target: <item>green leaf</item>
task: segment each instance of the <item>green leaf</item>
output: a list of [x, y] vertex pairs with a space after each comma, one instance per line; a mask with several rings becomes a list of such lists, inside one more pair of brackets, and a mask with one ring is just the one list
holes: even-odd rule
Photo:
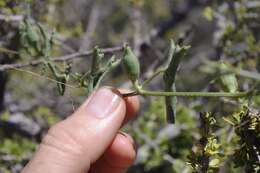
[[52, 74], [57, 82], [58, 92], [59, 90], [60, 95], [64, 95], [66, 87], [66, 84], [69, 79], [69, 75], [71, 67], [70, 64], [67, 64], [65, 70], [63, 71], [60, 70], [53, 62], [49, 61], [48, 60], [47, 65], [51, 71], [52, 73]]
[[[238, 89], [238, 85], [236, 75], [232, 73], [228, 73], [230, 74], [226, 74], [222, 76], [221, 75], [220, 81], [221, 79], [221, 85], [224, 91], [231, 92], [233, 93], [237, 91]], [[222, 72], [226, 73], [229, 69], [228, 65], [224, 64], [226, 63], [221, 63], [220, 68]]]
[[92, 60], [91, 73], [93, 75], [95, 75], [99, 73], [102, 67], [101, 64], [102, 66], [102, 60], [104, 57], [104, 53], [100, 50], [102, 49], [97, 48], [99, 47], [97, 45], [94, 49]]
[[102, 80], [105, 76], [105, 75], [111, 71], [119, 65], [121, 61], [120, 59], [115, 59], [117, 58], [113, 55], [109, 60], [105, 66], [101, 68], [103, 69], [100, 70], [99, 76], [98, 74], [94, 79], [94, 83], [93, 88], [94, 89], [98, 88]]
[[26, 17], [23, 22], [20, 23], [19, 29], [20, 43], [21, 51], [26, 52], [29, 56], [33, 57], [42, 56], [44, 56], [47, 60], [51, 53], [52, 45], [53, 33], [48, 33], [48, 31], [44, 26], [30, 18], [31, 17]]
[[[165, 71], [163, 77], [165, 85], [165, 89], [163, 89], [167, 92], [174, 92], [176, 91], [175, 84], [175, 78], [181, 59], [185, 56], [187, 51], [190, 48], [185, 46], [183, 47], [178, 46], [180, 45], [175, 45], [174, 41], [172, 40], [170, 40], [170, 45], [166, 55], [166, 57], [168, 60], [169, 61], [168, 66]], [[176, 106], [177, 102], [177, 97], [165, 97], [166, 111], [167, 121], [170, 123], [175, 123]]]
[[98, 88], [102, 80], [105, 76], [106, 74], [110, 72], [120, 64], [121, 60], [116, 58], [115, 56], [112, 56], [104, 66], [102, 62], [104, 56], [103, 52], [97, 47], [95, 47], [93, 56], [91, 69], [85, 76], [86, 91], [88, 95], [96, 89]]
[[166, 69], [163, 77], [166, 84], [167, 85], [172, 86], [175, 80], [176, 73], [178, 69], [178, 67], [182, 58], [186, 55], [187, 51], [190, 47], [191, 46], [186, 46], [180, 47], [179, 45], [175, 45], [175, 44], [172, 39], [170, 42], [170, 47], [167, 53], [167, 56], [170, 61], [167, 68]]

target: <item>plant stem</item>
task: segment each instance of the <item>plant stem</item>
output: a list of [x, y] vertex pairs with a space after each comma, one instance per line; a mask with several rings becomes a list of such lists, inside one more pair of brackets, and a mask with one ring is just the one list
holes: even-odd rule
[[161, 69], [157, 70], [155, 73], [151, 74], [153, 75], [151, 76], [142, 83], [142, 87], [146, 86], [148, 84], [156, 77], [165, 71], [165, 69]]
[[240, 69], [237, 69], [233, 67], [231, 67], [231, 71], [240, 76], [253, 79], [260, 81], [260, 74], [256, 72], [252, 72]]
[[238, 92], [234, 93], [224, 92], [172, 92], [154, 91], [149, 91], [141, 89], [137, 92], [141, 95], [148, 96], [173, 96], [190, 97], [234, 97], [236, 98], [241, 97], [245, 97], [249, 95], [249, 92]]
[[[136, 91], [128, 94], [127, 96], [139, 95], [148, 96], [163, 96], [163, 97], [168, 96], [172, 96], [191, 97], [232, 97], [236, 98], [249, 96], [252, 93], [250, 92], [237, 92], [233, 93], [227, 92], [172, 92], [156, 91], [152, 91], [141, 89], [144, 87], [141, 85], [139, 85], [138, 81], [135, 81], [133, 84]], [[253, 95], [260, 95], [259, 91]]]
[[[234, 73], [239, 76], [252, 79], [260, 81], [260, 73], [249, 71], [241, 69], [239, 69], [229, 64], [226, 64], [230, 67], [229, 68], [228, 72]], [[214, 62], [206, 60], [205, 59], [205, 63], [210, 66], [214, 68], [220, 69], [219, 68], [219, 64], [221, 63], [217, 62]]]

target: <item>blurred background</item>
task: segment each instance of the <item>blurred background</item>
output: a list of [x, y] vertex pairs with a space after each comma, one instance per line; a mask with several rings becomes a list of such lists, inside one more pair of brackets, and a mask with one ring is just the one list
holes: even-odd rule
[[[72, 113], [86, 97], [86, 93], [84, 89], [77, 87], [77, 83], [70, 81], [63, 97], [57, 91], [56, 83], [47, 79], [51, 75], [43, 65], [29, 66], [17, 69], [15, 68], [1, 69], [4, 64], [24, 64], [41, 58], [19, 55], [21, 48], [19, 27], [25, 16], [29, 15], [34, 20], [42, 24], [51, 32], [55, 32], [54, 46], [50, 57], [61, 57], [91, 50], [97, 45], [103, 48], [114, 48], [121, 47], [125, 42], [129, 43], [140, 60], [142, 74], [140, 80], [144, 80], [165, 63], [164, 55], [169, 44], [169, 39], [173, 39], [177, 43], [184, 45], [192, 45], [187, 55], [182, 61], [176, 79], [176, 86], [178, 91], [222, 91], [226, 89], [219, 79], [219, 69], [207, 64], [208, 60], [217, 63], [221, 61], [229, 63], [236, 67], [257, 73], [260, 69], [259, 65], [260, 45], [260, 1], [256, 0], [114, 0], [0, 0], [0, 146], [0, 173], [18, 173], [32, 156], [43, 135], [47, 132], [49, 127]], [[165, 122], [165, 115], [164, 98], [158, 97], [140, 97], [142, 105], [138, 118], [130, 123], [124, 130], [131, 134], [138, 144], [138, 153], [135, 164], [130, 168], [129, 173], [153, 173], [157, 172], [166, 173], [185, 173], [196, 172], [189, 156], [201, 137], [199, 120], [200, 112], [212, 112], [218, 124], [212, 129], [221, 148], [216, 158], [214, 154], [210, 155], [216, 159], [209, 167], [208, 172], [230, 173], [234, 172], [248, 172], [246, 161], [234, 162], [234, 149], [240, 146], [239, 139], [231, 125], [221, 119], [230, 116], [236, 111], [240, 111], [244, 101], [219, 98], [178, 98], [176, 124], [170, 125]], [[123, 67], [119, 67], [104, 80], [102, 84], [123, 88], [132, 88], [123, 71]], [[72, 73], [79, 72], [83, 73], [88, 70], [90, 63], [89, 57], [83, 55], [69, 60]], [[248, 78], [238, 78], [237, 81], [239, 90], [247, 90], [256, 83]], [[158, 77], [147, 87], [152, 90], [163, 90], [162, 78]], [[250, 109], [258, 112], [260, 100], [258, 96], [250, 99]], [[118, 58], [122, 56], [121, 52], [115, 52]], [[61, 68], [65, 66], [65, 62], [58, 63]]]

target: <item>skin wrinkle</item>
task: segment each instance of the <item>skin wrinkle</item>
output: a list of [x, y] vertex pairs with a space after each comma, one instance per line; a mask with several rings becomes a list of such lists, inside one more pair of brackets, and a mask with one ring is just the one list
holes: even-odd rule
[[[72, 120], [68, 120], [69, 118], [68, 119], [62, 122], [57, 124], [49, 130], [49, 131], [42, 142], [43, 146], [43, 147], [56, 149], [55, 150], [55, 151], [59, 151], [63, 153], [64, 154], [73, 155], [75, 159], [73, 160], [75, 160], [80, 157], [85, 157], [88, 164], [90, 166], [91, 162], [90, 160], [91, 158], [85, 155], [89, 153], [85, 145], [82, 145], [88, 143], [81, 139], [86, 139], [87, 142], [89, 138], [94, 138], [94, 136], [97, 136], [97, 131], [94, 130], [93, 127], [84, 127], [84, 122], [80, 121], [74, 121], [73, 123], [69, 123], [76, 127], [82, 127], [71, 130], [73, 128], [67, 128], [68, 124], [66, 122]], [[62, 143], [59, 141], [66, 141], [66, 143]], [[63, 147], [65, 146], [72, 146], [70, 147]], [[69, 159], [72, 160], [74, 159]]]
[[[85, 121], [74, 121], [73, 123], [75, 127], [74, 128], [73, 130], [66, 128], [64, 128], [64, 132], [65, 130], [66, 132], [75, 143], [78, 146], [80, 146], [82, 154], [83, 153], [88, 153], [88, 151], [86, 151], [86, 146], [82, 144], [84, 144], [88, 143], [88, 139], [90, 138], [94, 138], [97, 134], [97, 133], [93, 127], [88, 126], [87, 128], [84, 122]], [[78, 116], [77, 118], [79, 118]], [[85, 141], [86, 139], [86, 143]], [[79, 127], [81, 128], [78, 128]]]
[[[82, 153], [86, 153], [89, 155], [94, 155], [90, 153], [94, 152], [91, 148], [86, 146], [91, 142], [90, 139], [94, 140], [99, 141], [104, 139], [104, 132], [101, 130], [109, 128], [104, 126], [110, 126], [110, 122], [114, 120], [115, 120], [115, 115], [116, 116], [120, 114], [119, 111], [125, 112], [125, 103], [122, 101], [120, 104], [112, 114], [108, 117], [103, 120], [102, 120], [98, 118], [94, 118], [97, 122], [90, 125], [84, 122], [85, 117], [86, 119], [86, 115], [83, 114], [84, 110], [78, 110], [77, 115], [78, 116], [72, 116], [63, 122], [65, 124], [61, 124], [58, 128], [57, 125], [53, 127], [57, 129], [50, 130], [51, 135], [52, 134], [57, 132], [54, 131], [58, 131], [58, 132], [62, 131], [68, 136], [70, 140], [74, 142], [74, 148], [76, 146], [75, 145], [80, 146], [80, 149]], [[67, 125], [67, 121], [74, 126], [75, 126], [73, 130], [71, 130], [73, 127], [72, 128], [62, 127]], [[98, 158], [89, 158], [90, 162], [90, 164], [94, 163]], [[117, 118], [116, 119], [117, 121], [123, 121], [123, 117], [122, 115], [121, 119]], [[54, 139], [56, 135], [58, 135], [56, 138], [61, 134], [54, 134]], [[117, 129], [115, 129], [115, 134], [117, 130]], [[84, 107], [79, 108], [84, 109]], [[91, 118], [91, 115], [87, 115], [90, 116]], [[70, 122], [73, 121], [73, 123]], [[96, 124], [95, 126], [93, 125]], [[117, 128], [119, 129], [120, 127]]]
[[[77, 144], [77, 143], [72, 136], [68, 133], [66, 128], [63, 128], [63, 124], [58, 124], [53, 127], [52, 127], [44, 138], [40, 147], [40, 150], [44, 150], [44, 148], [45, 148], [49, 149], [54, 151], [52, 152], [58, 152], [64, 155], [65, 161], [68, 159], [67, 164], [72, 164], [69, 166], [73, 167], [74, 165], [73, 166], [74, 161], [81, 157], [85, 157], [86, 166], [85, 169], [87, 170], [90, 166], [90, 160], [88, 156], [87, 158], [85, 154], [83, 151], [82, 145]], [[57, 165], [63, 166], [64, 168], [64, 163], [60, 162], [60, 160], [54, 159], [53, 159], [52, 163], [54, 163]], [[62, 143], [62, 141], [66, 141], [66, 143]]]
[[[46, 149], [52, 150], [53, 153], [58, 152], [59, 152], [65, 156], [62, 158], [66, 158], [65, 161], [67, 158], [65, 157], [69, 155], [70, 157], [70, 161], [67, 161], [65, 166], [63, 161], [62, 163], [60, 160], [54, 159], [52, 158], [51, 162], [60, 167], [65, 167], [63, 166], [69, 167], [67, 166], [71, 167], [75, 166], [74, 165], [72, 161], [78, 158], [80, 156], [76, 156], [75, 154], [75, 159], [71, 159], [74, 158], [70, 156], [73, 156], [69, 154], [71, 153], [66, 153], [58, 147], [54, 147], [53, 145], [49, 145], [45, 143], [43, 144], [42, 145], [43, 148], [48, 148]], [[91, 166], [90, 165], [90, 162], [88, 161], [85, 162], [88, 163], [89, 163], [87, 167]], [[39, 161], [43, 163], [45, 162], [41, 161]], [[50, 162], [49, 160], [48, 162]]]
[[[57, 132], [53, 131], [55, 132], [50, 131], [44, 138], [42, 142], [42, 144], [44, 144], [48, 146], [51, 146], [60, 150], [65, 153], [69, 153], [75, 155], [80, 155], [82, 152], [82, 148], [77, 146], [81, 146], [76, 143], [76, 142], [77, 141], [73, 140], [71, 135], [68, 134], [70, 133], [65, 132], [65, 128], [64, 131], [63, 130], [59, 130], [59, 133], [63, 133], [62, 135], [60, 134], [56, 134]], [[64, 141], [64, 143], [60, 142], [63, 141]], [[75, 147], [76, 145], [77, 147]]]
[[[137, 109], [137, 103], [128, 103], [133, 101], [120, 97], [121, 100], [116, 108], [108, 115], [103, 118], [97, 117], [88, 110], [88, 104], [91, 97], [89, 97], [73, 114], [50, 129], [47, 135], [45, 136], [39, 149], [35, 156], [24, 171], [30, 171], [35, 173], [46, 172], [54, 172], [58, 171], [70, 173], [89, 173], [91, 166], [94, 171], [112, 172], [117, 173], [127, 170], [136, 155], [135, 150], [131, 147], [134, 142], [132, 138], [121, 132], [120, 136], [127, 140], [122, 141], [128, 143], [123, 145], [121, 140], [114, 141], [117, 134], [119, 134], [119, 130], [123, 122], [128, 118], [135, 115], [132, 115], [131, 109]], [[111, 161], [115, 159], [118, 164]], [[100, 111], [104, 108], [100, 107]], [[51, 167], [50, 171], [47, 167]], [[106, 154], [106, 160], [104, 157]]]
[[[51, 163], [54, 167], [51, 168], [53, 169], [48, 171], [58, 170], [62, 170], [65, 168], [67, 168], [68, 173], [71, 168], [72, 170], [75, 165], [75, 160], [83, 156], [75, 155], [71, 155], [71, 153], [64, 152], [60, 147], [53, 145], [49, 145], [52, 143], [46, 142], [45, 142], [41, 144], [37, 155], [33, 158], [33, 162], [30, 162], [27, 166], [24, 171], [26, 172], [27, 168], [32, 169], [30, 168], [31, 166], [29, 165], [41, 165], [40, 167], [42, 168], [47, 167]], [[78, 171], [88, 170], [90, 167], [90, 162], [87, 156], [84, 162], [85, 167], [84, 165], [81, 170]], [[41, 159], [41, 155], [42, 155], [46, 154], [42, 151], [47, 151], [51, 153], [53, 153], [49, 156], [49, 160], [45, 160]], [[57, 155], [60, 157], [56, 158], [56, 156]], [[37, 171], [35, 173], [39, 171], [38, 168]]]

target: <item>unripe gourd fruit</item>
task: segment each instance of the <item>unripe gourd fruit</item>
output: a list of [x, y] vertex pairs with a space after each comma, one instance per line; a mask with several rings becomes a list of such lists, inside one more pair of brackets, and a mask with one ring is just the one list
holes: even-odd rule
[[135, 56], [133, 52], [129, 46], [125, 46], [124, 49], [124, 53], [122, 61], [123, 61], [123, 64], [125, 68], [125, 70], [129, 78], [132, 82], [134, 82], [139, 78], [140, 72], [140, 66], [138, 58]]

